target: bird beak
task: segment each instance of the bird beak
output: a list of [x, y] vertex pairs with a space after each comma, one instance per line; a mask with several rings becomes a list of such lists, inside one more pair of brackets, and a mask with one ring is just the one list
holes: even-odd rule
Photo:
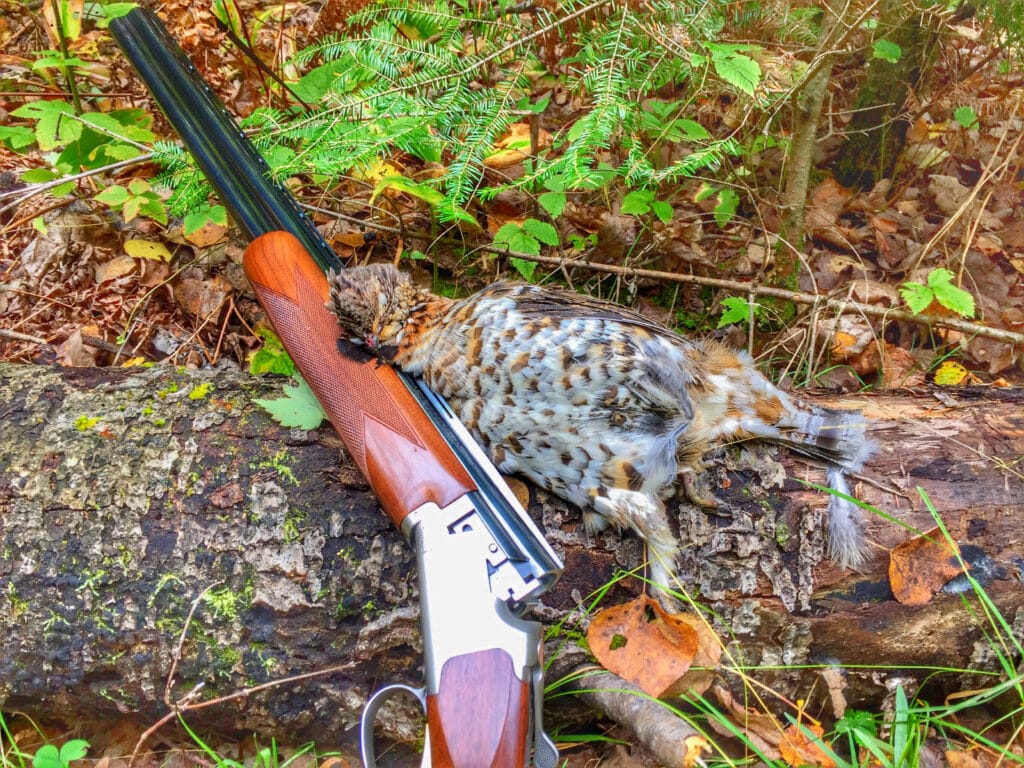
[[376, 334], [369, 334], [364, 338], [364, 342], [367, 348], [374, 350], [378, 347], [378, 338]]

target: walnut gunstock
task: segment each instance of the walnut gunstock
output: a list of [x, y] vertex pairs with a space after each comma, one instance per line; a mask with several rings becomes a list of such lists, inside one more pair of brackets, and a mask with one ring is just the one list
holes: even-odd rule
[[326, 278], [297, 239], [287, 232], [272, 232], [255, 239], [247, 249], [243, 261], [245, 271], [278, 336], [323, 407], [356, 464], [367, 479], [393, 523], [400, 528], [408, 513], [430, 502], [444, 508], [476, 486], [395, 371], [373, 359], [359, 361], [339, 351], [338, 344], [343, 332], [325, 304], [328, 294]]
[[510, 655], [500, 649], [492, 649], [454, 658], [445, 663], [441, 671], [440, 692], [426, 697], [427, 719], [432, 768], [446, 768], [459, 766], [489, 768], [526, 765], [528, 755], [530, 698], [528, 684], [516, 677]]

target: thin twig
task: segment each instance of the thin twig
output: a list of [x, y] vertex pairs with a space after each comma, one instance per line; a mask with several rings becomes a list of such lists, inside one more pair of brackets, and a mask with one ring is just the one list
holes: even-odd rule
[[12, 340], [34, 343], [41, 346], [52, 346], [45, 339], [16, 331], [0, 328], [0, 337], [3, 337]]
[[479, 246], [480, 250], [536, 262], [558, 268], [578, 268], [630, 277], [651, 279], [669, 282], [690, 283], [733, 291], [740, 295], [750, 293], [760, 296], [772, 297], [806, 305], [820, 304], [841, 313], [857, 313], [892, 320], [903, 320], [923, 325], [943, 327], [1015, 345], [1024, 345], [1024, 334], [987, 326], [960, 318], [940, 317], [932, 315], [916, 315], [908, 311], [877, 306], [839, 298], [825, 298], [813, 294], [725, 279], [588, 262], [581, 260], [514, 252], [491, 246]]

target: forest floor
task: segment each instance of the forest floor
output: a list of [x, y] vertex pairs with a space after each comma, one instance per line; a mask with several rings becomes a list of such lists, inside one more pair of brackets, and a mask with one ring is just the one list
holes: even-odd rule
[[[925, 92], [913, 95], [907, 106], [907, 146], [893, 174], [867, 190], [844, 189], [826, 172], [838, 151], [863, 62], [837, 67], [830, 88], [831, 131], [817, 143], [807, 210], [806, 243], [794, 289], [803, 294], [792, 307], [757, 292], [774, 274], [783, 155], [770, 152], [750, 161], [750, 185], [736, 215], [718, 224], [711, 199], [701, 199], [696, 178], [663, 192], [673, 209], [667, 220], [623, 212], [625, 191], [608, 188], [572, 199], [559, 219], [559, 241], [574, 246], [543, 251], [548, 260], [532, 271], [481, 247], [507, 222], [522, 223], [533, 214], [524, 199], [506, 195], [475, 205], [480, 230], [468, 246], [438, 235], [419, 199], [399, 192], [370, 204], [371, 184], [341, 177], [326, 186], [303, 177], [288, 184], [303, 201], [318, 207], [312, 217], [347, 264], [391, 260], [454, 293], [473, 291], [498, 276], [528, 274], [533, 281], [555, 281], [622, 301], [681, 332], [716, 333], [750, 349], [766, 371], [785, 384], [843, 391], [936, 386], [1020, 386], [1024, 325], [1024, 176], [1019, 148], [1024, 134], [1024, 70], [1008, 68], [968, 25], [946, 39]], [[41, 51], [53, 49], [53, 14], [0, 0], [0, 69], [5, 79], [0, 94], [0, 361], [85, 367], [153, 363], [188, 366], [244, 366], [260, 344], [261, 311], [239, 265], [245, 244], [231, 226], [211, 222], [189, 234], [182, 219], [155, 220], [144, 207], [168, 194], [152, 183], [162, 169], [144, 160], [73, 179], [68, 188], [43, 192], [22, 173], [52, 167], [54, 148], [15, 146], [3, 129], [40, 123], [14, 114], [27, 105], [68, 99], [69, 93], [57, 71], [33, 66]], [[209, 12], [181, 3], [164, 3], [169, 27], [215, 90], [237, 115], [245, 116], [266, 100], [265, 78], [226, 36]], [[90, 28], [75, 41], [71, 52], [85, 60], [78, 73], [90, 110], [141, 108], [153, 117], [151, 130], [163, 141], [174, 141], [171, 130], [106, 31]], [[47, 730], [57, 742], [81, 736], [107, 755], [96, 768], [121, 768], [145, 724], [121, 723], [77, 724], [73, 731]], [[307, 44], [324, 23], [312, 6], [289, 4], [280, 24], [268, 2], [269, 23], [262, 28], [256, 50], [279, 45], [283, 34], [292, 52]], [[616, 746], [583, 745], [567, 753], [570, 765], [640, 766]], [[191, 740], [165, 741], [142, 765], [191, 765], [205, 761]], [[582, 104], [568, 96], [541, 116], [540, 135], [555, 135], [571, 124]], [[719, 97], [699, 107], [712, 129], [743, 118], [742, 107]], [[971, 313], [941, 305], [943, 284], [965, 290], [974, 301]], [[929, 324], [913, 316], [913, 309], [976, 323], [966, 330]], [[836, 314], [827, 299], [855, 302], [878, 309], [874, 314]], [[253, 760], [253, 742], [216, 744], [219, 753]], [[910, 283], [931, 288], [937, 300], [916, 308]], [[32, 729], [12, 720], [22, 750], [34, 752]], [[510, 178], [522, 172], [522, 158], [489, 169]], [[94, 199], [113, 185], [129, 192], [106, 206]], [[354, 764], [337, 757], [318, 760], [322, 768]], [[409, 231], [388, 229], [398, 216]], [[729, 303], [752, 296], [757, 305]], [[434, 242], [416, 233], [434, 231]]]

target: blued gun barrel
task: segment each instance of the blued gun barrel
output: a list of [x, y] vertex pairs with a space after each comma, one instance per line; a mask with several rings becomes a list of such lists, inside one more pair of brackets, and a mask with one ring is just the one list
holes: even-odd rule
[[147, 8], [138, 8], [110, 22], [112, 34], [193, 156], [235, 222], [250, 240], [268, 232], [285, 231], [295, 235], [323, 271], [343, 268], [340, 260], [323, 238], [293, 196], [270, 178], [267, 164], [154, 13]]

